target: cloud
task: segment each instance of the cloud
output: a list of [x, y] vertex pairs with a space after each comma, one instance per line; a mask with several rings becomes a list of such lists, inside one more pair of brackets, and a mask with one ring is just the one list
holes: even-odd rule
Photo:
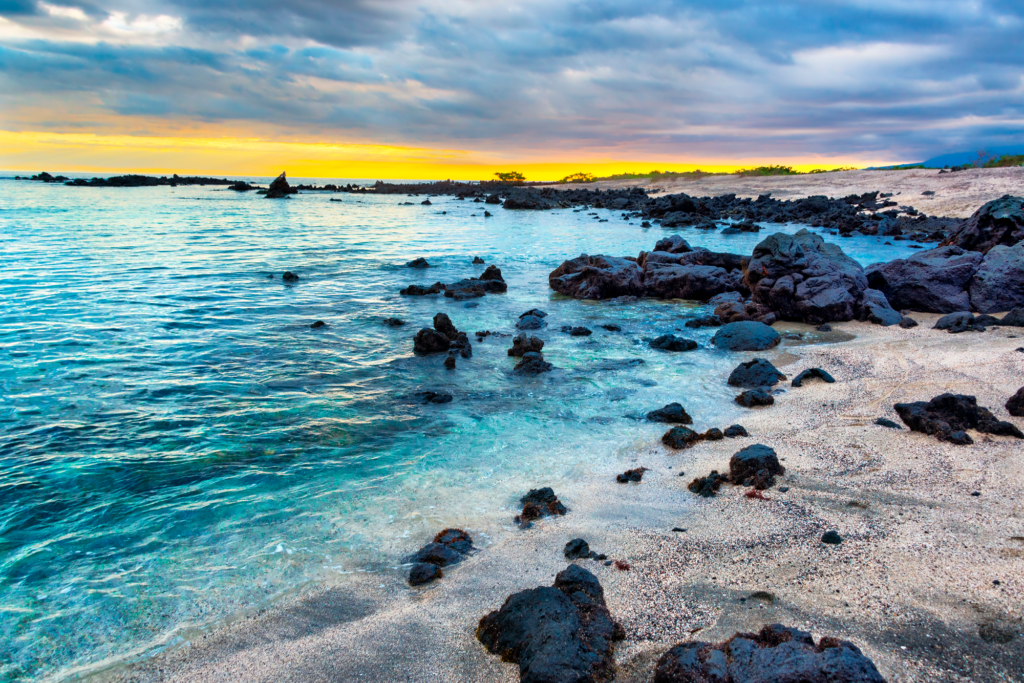
[[[177, 0], [102, 0], [31, 3], [0, 1], [0, 127], [26, 129], [24, 114], [56, 99], [74, 103], [65, 111], [169, 122], [199, 122], [328, 139], [372, 140], [392, 144], [468, 147], [508, 154], [558, 154], [583, 150], [594, 156], [709, 157], [886, 155], [895, 159], [921, 158], [954, 147], [1004, 144], [1017, 141], [1024, 112], [1024, 51], [1018, 46], [1024, 8], [1011, 0], [846, 0], [824, 3], [807, 0], [528, 0], [498, 4], [461, 0], [296, 0], [292, 2]], [[68, 112], [66, 126], [81, 124]]]

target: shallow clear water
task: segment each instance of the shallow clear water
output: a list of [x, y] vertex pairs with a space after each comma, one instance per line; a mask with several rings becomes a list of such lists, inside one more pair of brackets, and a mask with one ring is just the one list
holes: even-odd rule
[[[701, 427], [721, 425], [733, 412], [721, 377], [737, 360], [706, 348], [711, 330], [686, 331], [705, 348], [687, 355], [651, 352], [642, 339], [674, 331], [700, 308], [676, 302], [600, 303], [566, 300], [549, 291], [546, 275], [563, 260], [585, 252], [633, 256], [669, 232], [637, 227], [604, 210], [605, 224], [582, 212], [505, 212], [483, 219], [483, 205], [439, 197], [427, 208], [410, 198], [307, 194], [280, 202], [214, 188], [70, 188], [0, 179], [0, 661], [0, 681], [49, 678], [160, 642], [177, 629], [209, 622], [252, 607], [324, 572], [386, 571], [440, 525], [458, 522], [470, 526], [498, 510], [503, 520], [522, 489], [578, 476], [590, 464], [657, 437], [663, 430], [628, 417], [681, 399]], [[510, 333], [519, 314], [536, 306], [549, 312], [545, 355], [560, 371], [534, 379], [510, 377], [509, 337], [474, 341], [474, 357], [448, 372], [440, 357], [414, 358], [411, 337], [441, 310], [463, 331], [492, 330]], [[475, 255], [500, 266], [510, 290], [465, 304], [440, 297], [399, 297], [398, 289], [412, 282], [450, 281], [481, 273]], [[908, 255], [912, 250], [863, 237], [840, 240], [844, 249], [864, 264]], [[763, 236], [681, 231], [693, 245], [747, 254]], [[409, 395], [424, 388], [448, 390], [456, 399], [445, 406], [418, 406]], [[594, 328], [591, 338], [572, 338], [557, 331], [565, 323]], [[401, 265], [420, 255], [435, 267], [419, 272]], [[401, 329], [380, 324], [391, 315], [409, 322]], [[285, 269], [302, 276], [295, 286], [281, 282]], [[621, 334], [599, 329], [602, 323], [621, 324]], [[622, 369], [607, 360], [644, 360]], [[772, 226], [790, 233], [800, 226]]]

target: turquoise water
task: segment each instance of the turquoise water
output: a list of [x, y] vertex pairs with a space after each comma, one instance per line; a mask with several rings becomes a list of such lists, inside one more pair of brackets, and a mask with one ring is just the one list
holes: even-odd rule
[[[613, 212], [597, 211], [607, 224], [579, 212], [505, 212], [483, 219], [483, 205], [437, 197], [430, 208], [403, 196], [305, 195], [278, 202], [216, 188], [71, 188], [0, 179], [0, 600], [0, 680], [59, 678], [106, 660], [142, 652], [179, 632], [258, 606], [303, 582], [354, 571], [396, 572], [397, 559], [442, 525], [456, 522], [494, 535], [522, 489], [579, 476], [582, 467], [654, 438], [663, 430], [627, 417], [681, 399], [700, 426], [731, 414], [722, 374], [736, 361], [709, 349], [678, 355], [651, 352], [641, 338], [674, 331], [699, 308], [672, 302], [590, 303], [557, 298], [547, 287], [547, 274], [563, 260], [585, 252], [635, 256], [668, 232], [628, 224]], [[517, 315], [535, 306], [549, 311], [545, 356], [561, 371], [534, 379], [512, 378], [507, 337], [474, 342], [474, 356], [449, 373], [438, 357], [414, 358], [411, 337], [441, 310], [461, 329], [512, 332]], [[442, 297], [403, 298], [396, 291], [411, 282], [451, 281], [482, 272], [470, 262], [477, 255], [501, 267], [510, 291], [476, 300], [475, 309]], [[839, 241], [862, 264], [909, 255], [911, 249], [860, 236]], [[749, 254], [759, 236], [680, 231], [694, 245]], [[456, 398], [444, 406], [419, 406], [409, 395], [425, 388], [445, 390]], [[594, 328], [591, 338], [572, 338], [557, 331], [564, 323]], [[401, 264], [424, 255], [435, 267], [417, 272]], [[608, 360], [645, 360], [624, 370], [601, 364]], [[386, 328], [380, 321], [393, 316], [407, 320], [405, 328]], [[711, 330], [686, 331], [706, 348]], [[294, 286], [281, 282], [285, 269], [302, 277]], [[622, 334], [598, 329], [602, 323], [621, 324]], [[791, 233], [800, 226], [772, 226]]]

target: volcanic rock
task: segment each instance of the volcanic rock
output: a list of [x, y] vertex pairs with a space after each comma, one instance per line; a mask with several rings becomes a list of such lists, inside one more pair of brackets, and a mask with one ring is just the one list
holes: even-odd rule
[[525, 353], [532, 352], [540, 353], [544, 346], [544, 341], [536, 336], [529, 336], [525, 333], [519, 333], [513, 340], [513, 344], [512, 348], [508, 349], [508, 355], [515, 357], [522, 357]]
[[678, 426], [671, 429], [663, 435], [662, 440], [663, 444], [677, 450], [688, 448], [702, 439], [702, 437], [691, 429], [683, 426]]
[[971, 305], [977, 312], [990, 313], [1005, 311], [1024, 306], [1024, 242], [1018, 242], [1014, 247], [999, 245], [995, 246], [988, 251], [980, 267], [971, 281], [968, 288]]
[[759, 351], [766, 350], [775, 346], [781, 341], [780, 335], [774, 330], [763, 323], [751, 321], [745, 321], [726, 324], [720, 328], [712, 338], [712, 342], [717, 348], [730, 351]]
[[675, 335], [669, 334], [658, 337], [651, 341], [649, 345], [652, 349], [671, 352], [684, 352], [694, 350], [698, 348], [697, 342], [688, 339], [678, 338]]
[[416, 335], [414, 339], [414, 352], [424, 354], [438, 353], [447, 351], [451, 345], [451, 340], [444, 334], [434, 329], [428, 328], [422, 328]]
[[956, 246], [945, 246], [915, 254], [907, 259], [898, 259], [869, 266], [866, 271], [867, 280], [870, 288], [881, 291], [894, 309], [943, 313], [970, 310], [970, 298], [966, 288], [982, 264], [984, 257], [981, 253], [968, 251]]
[[527, 352], [523, 354], [522, 360], [512, 369], [514, 374], [531, 376], [554, 370], [554, 365], [543, 360], [543, 356], [537, 352]]
[[774, 484], [774, 477], [784, 475], [786, 471], [779, 461], [776, 452], [771, 448], [761, 444], [753, 444], [734, 454], [730, 460], [730, 480], [736, 485], [746, 485], [757, 484], [759, 480], [766, 485], [761, 488], [767, 488]]
[[633, 482], [638, 483], [642, 481], [643, 474], [648, 470], [644, 467], [632, 469], [616, 476], [616, 481], [620, 483], [626, 483]]
[[418, 269], [424, 269], [430, 267], [430, 265], [426, 259], [422, 257], [419, 257], [405, 264], [408, 267]]
[[936, 397], [927, 402], [919, 402], [896, 404], [894, 408], [906, 425], [912, 430], [935, 436], [939, 440], [960, 444], [973, 443], [964, 431], [973, 428], [981, 432], [1024, 439], [1024, 434], [1012, 423], [998, 420], [987, 408], [977, 406], [976, 397], [946, 393]]
[[677, 403], [670, 403], [662, 408], [647, 413], [646, 418], [649, 421], [654, 422], [676, 424], [692, 424], [692, 419], [687, 413], [681, 404]]
[[567, 542], [564, 548], [564, 555], [566, 559], [588, 559], [590, 555], [590, 550], [588, 542], [580, 537]]
[[640, 296], [644, 295], [643, 272], [636, 262], [627, 259], [599, 255], [591, 256], [584, 254], [577, 258], [566, 261], [549, 275], [549, 285], [555, 291], [579, 299], [607, 299], [622, 296]]
[[477, 629], [477, 639], [493, 654], [519, 665], [521, 683], [605, 683], [615, 678], [614, 642], [624, 638], [624, 629], [612, 619], [605, 603], [603, 591], [596, 577], [579, 565], [571, 565], [556, 576], [554, 587], [540, 587], [521, 591], [510, 596], [501, 608], [483, 617]]
[[735, 398], [735, 402], [740, 405], [748, 408], [760, 406], [774, 405], [774, 397], [769, 393], [763, 389], [755, 388], [743, 392]]
[[713, 497], [721, 487], [722, 483], [728, 482], [728, 477], [721, 475], [714, 469], [708, 476], [695, 478], [688, 486], [688, 490], [702, 497]]
[[980, 208], [958, 229], [945, 240], [941, 246], [954, 245], [966, 250], [988, 253], [998, 245], [1011, 247], [1024, 240], [1024, 198], [1006, 195], [999, 199], [988, 202]]
[[798, 388], [802, 386], [803, 382], [807, 380], [816, 378], [830, 384], [835, 382], [834, 378], [827, 372], [820, 368], [811, 368], [803, 371], [796, 376], [792, 381], [791, 386]]
[[544, 488], [531, 490], [519, 500], [523, 507], [521, 514], [515, 518], [515, 522], [527, 527], [534, 520], [541, 517], [554, 515], [559, 516], [565, 515], [568, 511], [549, 486]]
[[272, 199], [288, 198], [289, 194], [297, 194], [298, 190], [290, 187], [287, 181], [285, 172], [282, 172], [269, 186], [265, 198]]
[[1011, 416], [1020, 417], [1024, 417], [1024, 387], [1022, 387], [1006, 402], [1005, 407]]
[[730, 438], [745, 437], [749, 436], [748, 432], [742, 425], [734, 424], [724, 430], [724, 436]]
[[886, 683], [874, 664], [852, 643], [830, 637], [822, 638], [816, 645], [810, 633], [777, 624], [763, 627], [759, 633], [738, 633], [728, 640], [719, 644], [691, 641], [677, 645], [660, 657], [655, 670], [654, 683], [819, 683]]
[[777, 370], [767, 359], [758, 358], [741, 364], [735, 368], [728, 378], [728, 384], [732, 386], [746, 388], [766, 387], [775, 385], [778, 381], [786, 379], [786, 375]]

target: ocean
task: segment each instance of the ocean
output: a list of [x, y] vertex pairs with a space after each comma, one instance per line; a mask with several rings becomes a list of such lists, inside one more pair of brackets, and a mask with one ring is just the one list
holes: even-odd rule
[[[709, 346], [712, 329], [686, 330], [682, 322], [709, 309], [682, 301], [584, 302], [560, 297], [547, 287], [547, 273], [578, 254], [634, 255], [677, 231], [695, 246], [747, 255], [770, 232], [794, 232], [804, 226], [775, 224], [754, 235], [643, 227], [608, 210], [517, 212], [447, 197], [420, 197], [311, 193], [275, 201], [218, 187], [76, 188], [2, 178], [0, 191], [0, 681], [59, 680], [175, 642], [181, 634], [259, 608], [303, 584], [353, 572], [401, 573], [401, 558], [445, 525], [464, 525], [484, 545], [497, 534], [511, 533], [514, 503], [527, 489], [585, 476], [586, 468], [657, 440], [664, 429], [636, 418], [673, 400], [682, 402], [700, 427], [729, 425], [740, 415], [722, 378], [737, 361]], [[474, 337], [476, 330], [512, 335], [518, 315], [534, 307], [547, 311], [544, 356], [558, 371], [530, 379], [512, 375], [511, 336]], [[399, 297], [400, 287], [478, 276], [477, 256], [501, 269], [509, 291], [464, 303], [443, 297]], [[443, 311], [473, 342], [473, 357], [446, 371], [442, 356], [415, 357], [411, 338]], [[863, 265], [913, 254], [907, 241], [884, 247], [882, 237], [832, 238]], [[702, 348], [682, 355], [652, 351], [644, 340], [684, 329]], [[423, 405], [415, 395], [422, 390], [451, 393], [452, 403]], [[563, 324], [592, 328], [590, 338], [561, 333]], [[403, 264], [424, 256], [432, 267], [418, 271]], [[382, 324], [390, 316], [407, 321], [402, 328]], [[300, 275], [294, 284], [281, 280], [284, 270]]]

